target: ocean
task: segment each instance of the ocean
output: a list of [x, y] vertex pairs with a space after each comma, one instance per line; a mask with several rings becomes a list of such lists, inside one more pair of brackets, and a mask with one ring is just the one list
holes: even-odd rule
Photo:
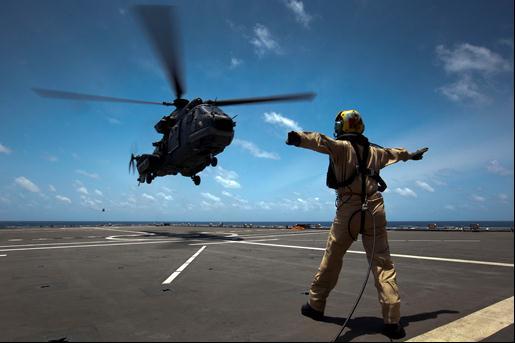
[[[125, 226], [148, 225], [164, 225], [177, 226], [181, 225], [194, 226], [210, 226], [239, 227], [243, 226], [250, 227], [281, 227], [292, 226], [296, 224], [306, 224], [312, 227], [330, 227], [331, 223], [327, 221], [313, 222], [272, 221], [268, 222], [263, 221], [253, 222], [226, 222], [214, 221], [212, 222], [178, 221], [78, 221], [0, 221], [0, 229], [15, 228], [42, 227], [40, 228], [57, 227], [101, 226]], [[488, 229], [503, 230], [513, 230], [514, 221], [471, 221], [389, 221], [387, 227], [390, 229], [427, 229], [430, 224], [439, 229], [467, 229], [474, 227], [484, 230]]]

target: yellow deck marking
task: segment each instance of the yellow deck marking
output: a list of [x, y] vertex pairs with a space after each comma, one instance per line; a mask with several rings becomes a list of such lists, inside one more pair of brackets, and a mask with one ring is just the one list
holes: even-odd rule
[[514, 298], [513, 296], [504, 300], [473, 313], [450, 323], [408, 340], [406, 342], [478, 342], [490, 336], [514, 323]]

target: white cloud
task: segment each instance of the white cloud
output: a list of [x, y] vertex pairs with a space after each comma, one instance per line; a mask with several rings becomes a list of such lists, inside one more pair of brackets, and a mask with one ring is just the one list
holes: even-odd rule
[[502, 71], [510, 71], [512, 68], [510, 62], [498, 54], [486, 48], [465, 43], [454, 46], [454, 49], [448, 49], [442, 45], [436, 46], [436, 52], [439, 59], [443, 62], [445, 70], [450, 73], [463, 73], [476, 71], [483, 73], [490, 73]]
[[52, 162], [56, 162], [60, 159], [57, 156], [48, 154], [46, 154], [42, 157], [48, 161]]
[[215, 180], [223, 186], [223, 187], [228, 188], [241, 188], [241, 186], [236, 180], [226, 179], [222, 178], [224, 177], [217, 175], [219, 176], [215, 176]]
[[96, 189], [95, 188], [94, 193], [100, 196], [103, 196], [103, 194], [100, 190]]
[[482, 196], [474, 194], [473, 193], [472, 198], [473, 200], [479, 202], [485, 202], [486, 200], [486, 198]]
[[446, 209], [450, 211], [455, 211], [456, 209], [454, 205], [448, 204], [445, 206], [445, 210]]
[[263, 201], [259, 201], [257, 205], [262, 209], [267, 210], [271, 210], [273, 206], [273, 203]]
[[168, 195], [162, 192], [160, 192], [156, 194], [158, 196], [168, 201], [173, 200], [173, 197], [170, 195]]
[[39, 187], [31, 181], [25, 177], [24, 176], [20, 176], [15, 179], [15, 183], [19, 186], [31, 192], [35, 193], [39, 193], [40, 191]]
[[121, 124], [120, 120], [117, 119], [113, 117], [108, 117], [107, 119], [109, 123], [116, 125], [117, 125]]
[[146, 193], [144, 193], [143, 192], [142, 197], [148, 200], [154, 201], [156, 199], [153, 196]]
[[470, 76], [466, 75], [457, 81], [453, 83], [448, 84], [438, 88], [438, 91], [449, 99], [456, 102], [462, 102], [468, 100], [472, 100], [476, 102], [484, 102], [488, 100], [488, 97], [480, 92], [479, 88], [474, 80]]
[[262, 150], [255, 144], [251, 142], [245, 140], [235, 139], [233, 143], [241, 147], [255, 157], [268, 159], [279, 160], [280, 158], [278, 154], [277, 153], [269, 152]]
[[297, 21], [303, 25], [304, 27], [308, 28], [310, 23], [312, 19], [312, 16], [307, 13], [304, 8], [304, 4], [302, 1], [298, 0], [287, 0], [286, 3], [287, 8], [291, 10], [294, 14]]
[[417, 196], [417, 195], [414, 191], [407, 187], [403, 188], [396, 188], [394, 191], [400, 195], [406, 197], [411, 197], [416, 198]]
[[72, 201], [67, 197], [59, 195], [57, 195], [55, 196], [57, 200], [70, 204], [71, 204]]
[[[223, 208], [225, 207], [224, 203], [220, 202], [210, 202], [203, 200], [200, 203], [201, 208], [204, 210], [210, 210]], [[192, 209], [190, 208], [189, 208], [190, 210]]]
[[238, 178], [238, 174], [234, 171], [226, 170], [220, 167], [217, 167], [216, 170], [218, 174], [214, 177], [215, 181], [222, 185], [223, 187], [228, 188], [234, 189], [241, 188], [241, 187], [240, 183], [236, 180]]
[[80, 169], [77, 169], [76, 172], [77, 173], [81, 175], [86, 176], [90, 178], [97, 179], [99, 178], [99, 175], [96, 173], [90, 173]]
[[421, 181], [417, 180], [416, 183], [419, 187], [429, 192], [433, 192], [435, 191], [433, 187], [431, 187], [428, 183]]
[[508, 195], [503, 193], [499, 193], [501, 194], [498, 194], [498, 199], [503, 203], [508, 203]]
[[330, 202], [324, 201], [323, 203], [319, 197], [314, 197], [302, 198], [298, 196], [293, 199], [284, 198], [279, 201], [260, 201], [256, 204], [257, 208], [265, 210], [280, 209], [286, 211], [303, 211], [320, 210], [328, 206], [333, 207], [335, 202], [331, 201]]
[[244, 61], [235, 57], [231, 57], [230, 64], [230, 69], [234, 69], [241, 65], [243, 62]]
[[264, 118], [265, 122], [275, 125], [281, 126], [287, 129], [295, 131], [302, 131], [302, 129], [299, 124], [295, 121], [280, 114], [281, 113], [271, 112], [267, 112], [265, 113], [264, 114]]
[[84, 195], [88, 195], [89, 193], [86, 187], [82, 186], [81, 186], [77, 188], [77, 192], [84, 194]]
[[81, 200], [81, 204], [82, 206], [96, 210], [100, 210], [100, 207], [98, 206], [98, 202], [85, 196], [86, 195], [82, 195], [80, 196]]
[[226, 191], [222, 191], [222, 195], [223, 195], [229, 198], [233, 201], [231, 205], [231, 206], [242, 209], [247, 210], [253, 209], [252, 208], [252, 207], [249, 203], [249, 201], [242, 198]]
[[208, 192], [204, 192], [200, 194], [207, 199], [216, 202], [220, 202], [221, 200], [222, 199]]
[[0, 143], [0, 153], [7, 154], [11, 154], [12, 150], [6, 146]]
[[208, 192], [205, 192], [201, 193], [201, 196], [207, 200], [202, 200], [200, 203], [201, 208], [205, 210], [210, 210], [223, 208], [226, 206], [225, 205], [221, 198], [214, 195]]
[[49, 190], [52, 192], [56, 192], [56, 188], [52, 185], [50, 183], [49, 188]]
[[262, 56], [268, 52], [273, 52], [277, 54], [281, 52], [279, 44], [275, 40], [270, 32], [267, 27], [259, 23], [255, 25], [253, 32], [255, 33], [250, 42], [256, 48], [256, 52], [258, 56]]
[[490, 98], [485, 95], [485, 88], [478, 85], [488, 84], [493, 75], [502, 72], [513, 71], [513, 65], [511, 61], [492, 51], [487, 48], [466, 43], [462, 43], [454, 46], [454, 49], [449, 49], [442, 45], [437, 46], [435, 50], [437, 57], [443, 64], [443, 68], [448, 74], [457, 75], [458, 79], [454, 82], [438, 88], [438, 91], [448, 98], [453, 101], [460, 102], [471, 101], [480, 103], [486, 101]]
[[489, 162], [488, 161], [487, 169], [489, 172], [500, 175], [505, 176], [512, 175], [513, 171], [508, 169], [502, 165], [501, 164], [498, 160], [493, 160]]
[[165, 186], [160, 187], [166, 192], [171, 193], [172, 191], [173, 190]]

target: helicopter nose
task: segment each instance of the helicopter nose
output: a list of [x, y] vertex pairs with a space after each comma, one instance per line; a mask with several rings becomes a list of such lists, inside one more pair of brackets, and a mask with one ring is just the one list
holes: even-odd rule
[[233, 131], [233, 128], [235, 125], [234, 121], [229, 117], [225, 116], [216, 116], [214, 119], [214, 127], [220, 130], [225, 131]]

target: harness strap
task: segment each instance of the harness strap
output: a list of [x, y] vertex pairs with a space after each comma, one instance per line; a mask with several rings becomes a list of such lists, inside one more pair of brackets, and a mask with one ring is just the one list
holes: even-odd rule
[[[364, 174], [370, 177], [375, 180], [378, 185], [378, 191], [383, 192], [386, 190], [387, 186], [385, 182], [380, 175], [380, 172], [370, 168], [364, 168], [360, 170], [360, 166], [363, 167], [367, 164], [365, 163], [359, 162], [355, 169], [350, 176], [346, 179], [342, 181], [338, 181], [334, 172], [334, 166], [333, 162], [331, 158], [329, 158], [329, 164], [327, 174], [327, 178], [326, 183], [328, 187], [333, 189], [344, 188], [350, 186], [354, 182], [356, 177], [360, 174]], [[367, 155], [364, 161], [368, 161], [369, 147], [374, 146], [381, 147], [372, 143], [368, 143], [365, 137], [365, 144], [362, 144], [364, 149]], [[348, 140], [351, 144], [357, 156], [359, 155], [359, 150], [357, 149], [356, 140], [348, 138]], [[348, 137], [340, 137], [342, 138], [346, 138]]]

